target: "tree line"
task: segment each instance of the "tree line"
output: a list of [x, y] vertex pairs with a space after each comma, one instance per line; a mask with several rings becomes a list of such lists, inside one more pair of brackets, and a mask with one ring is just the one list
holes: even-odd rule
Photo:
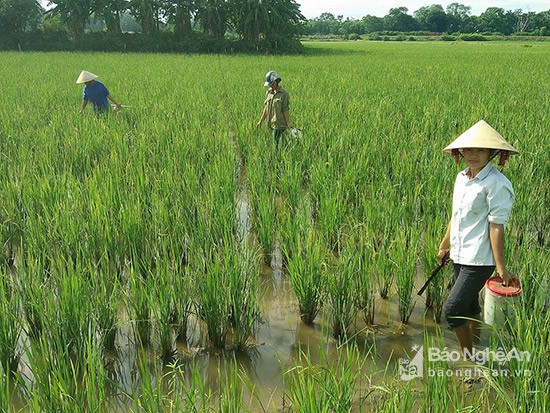
[[271, 44], [275, 41], [296, 40], [303, 34], [305, 18], [295, 0], [49, 0], [48, 10], [44, 9], [38, 0], [0, 0], [0, 37], [19, 37], [25, 34], [50, 34], [54, 32], [63, 32], [69, 39], [80, 39], [95, 28], [113, 38], [124, 33], [123, 29], [130, 27], [140, 34], [143, 41], [145, 36], [154, 37], [159, 35], [166, 40], [168, 33], [173, 41], [181, 41], [195, 37], [222, 42], [228, 40], [247, 42], [267, 42]]
[[367, 15], [360, 19], [345, 19], [341, 16], [335, 16], [330, 13], [322, 13], [319, 17], [306, 21], [306, 34], [311, 35], [341, 35], [348, 36], [352, 34], [362, 35], [387, 31], [400, 32], [408, 32], [423, 31], [435, 33], [496, 33], [504, 35], [509, 35], [515, 33], [545, 35], [550, 35], [550, 10], [538, 13], [532, 12], [524, 12], [520, 9], [512, 11], [497, 7], [490, 7], [478, 16], [471, 15], [471, 7], [458, 3], [451, 3], [445, 9], [440, 5], [436, 4], [419, 8], [411, 15], [406, 7], [391, 8], [386, 16], [382, 17]]
[[445, 9], [440, 5], [421, 7], [411, 15], [406, 7], [391, 8], [386, 16], [382, 17], [368, 15], [360, 19], [352, 19], [325, 13], [314, 19], [306, 20], [296, 0], [49, 0], [47, 11], [38, 0], [0, 0], [0, 49], [20, 48], [42, 50], [114, 50], [141, 51], [206, 51], [217, 52], [235, 48], [240, 51], [281, 49], [287, 51], [301, 51], [299, 39], [301, 35], [328, 35], [349, 36], [385, 32], [408, 32], [423, 31], [435, 33], [499, 33], [505, 35], [516, 33], [543, 35], [550, 35], [550, 10], [538, 13], [491, 7], [478, 16], [471, 15], [471, 7], [458, 3], [449, 4]]

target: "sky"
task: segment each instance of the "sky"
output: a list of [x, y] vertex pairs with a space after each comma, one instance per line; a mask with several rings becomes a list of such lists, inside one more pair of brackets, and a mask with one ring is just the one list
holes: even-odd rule
[[412, 1], [408, 0], [386, 0], [382, 1], [378, 0], [296, 0], [296, 3], [301, 5], [300, 9], [303, 15], [309, 19], [317, 17], [324, 12], [329, 12], [336, 16], [341, 15], [348, 17], [359, 19], [367, 15], [372, 15], [382, 17], [388, 14], [390, 8], [405, 7], [408, 9], [408, 14], [412, 15], [415, 11], [424, 6], [429, 6], [433, 4], [439, 4], [445, 9], [447, 5], [455, 2], [471, 7], [471, 14], [477, 16], [484, 12], [488, 7], [498, 7], [508, 10], [514, 10], [521, 9], [525, 12], [538, 12], [550, 10], [550, 0], [466, 0], [462, 1], [458, 0], [445, 1], [429, 0]]

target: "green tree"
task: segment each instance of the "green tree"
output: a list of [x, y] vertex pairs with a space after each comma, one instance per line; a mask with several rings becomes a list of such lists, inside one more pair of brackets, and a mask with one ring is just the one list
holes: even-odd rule
[[95, 0], [93, 7], [96, 16], [101, 17], [104, 21], [108, 33], [121, 33], [121, 14], [128, 8], [129, 4], [126, 0]]
[[447, 31], [450, 33], [459, 32], [466, 32], [467, 25], [471, 26], [472, 19], [470, 15], [471, 11], [471, 7], [458, 3], [451, 3], [446, 7], [446, 12], [448, 23]]
[[0, 33], [6, 34], [22, 32], [26, 30], [35, 28], [39, 25], [40, 19], [43, 13], [43, 10], [39, 3], [35, 0], [0, 0]]
[[323, 12], [319, 17], [312, 19], [308, 20], [306, 24], [306, 29], [308, 34], [321, 34], [325, 35], [330, 34], [339, 34], [341, 27], [341, 22], [332, 14], [327, 12]]
[[362, 18], [363, 25], [365, 34], [366, 33], [370, 33], [377, 32], [384, 30], [384, 19], [380, 17], [368, 15]]
[[70, 36], [74, 37], [84, 34], [86, 23], [93, 10], [93, 0], [50, 0], [49, 5], [55, 6], [48, 12], [54, 14], [58, 14], [65, 25]]
[[532, 25], [532, 30], [539, 30], [540, 34], [543, 35], [547, 35], [548, 31], [548, 28], [550, 28], [550, 10], [546, 11], [544, 11], [536, 14], [533, 18]]
[[227, 30], [229, 19], [229, 4], [227, 0], [201, 0], [198, 6], [196, 17], [204, 31], [213, 37], [219, 39], [223, 39]]
[[190, 35], [192, 31], [192, 20], [197, 10], [198, 6], [196, 0], [168, 0], [162, 3], [164, 15], [166, 20], [174, 25], [174, 31], [177, 36], [181, 38]]
[[262, 39], [270, 39], [276, 37], [294, 38], [303, 31], [303, 23], [306, 19], [301, 13], [298, 4], [293, 0], [230, 0], [231, 12], [230, 19], [235, 30], [244, 40], [255, 41]]
[[365, 33], [364, 26], [362, 20], [350, 19], [346, 19], [346, 20], [342, 22], [340, 30], [343, 34], [348, 35], [354, 33], [354, 34], [358, 34], [360, 35]]
[[517, 24], [517, 17], [512, 11], [505, 11], [504, 9], [496, 7], [490, 7], [478, 17], [479, 31], [486, 32], [497, 32], [503, 34], [508, 35], [515, 31]]
[[536, 13], [532, 12], [525, 13], [520, 9], [518, 9], [513, 12], [515, 14], [517, 21], [515, 31], [521, 33], [525, 32], [529, 32], [534, 30], [537, 28], [533, 24], [535, 21]]
[[141, 26], [137, 23], [134, 17], [129, 12], [125, 11], [126, 12], [121, 13], [121, 30], [124, 32], [138, 32], [141, 30]]
[[142, 33], [147, 34], [153, 34], [158, 32], [159, 28], [159, 16], [161, 9], [161, 4], [156, 0], [131, 0], [129, 4], [129, 8], [132, 14], [141, 25]]
[[414, 31], [419, 29], [419, 25], [413, 17], [407, 14], [409, 9], [405, 7], [399, 7], [390, 9], [389, 14], [384, 17], [385, 30], [400, 31], [406, 32], [409, 31]]
[[422, 30], [441, 33], [447, 31], [448, 21], [446, 13], [441, 5], [434, 4], [434, 5], [422, 7], [413, 13], [416, 20], [419, 24]]

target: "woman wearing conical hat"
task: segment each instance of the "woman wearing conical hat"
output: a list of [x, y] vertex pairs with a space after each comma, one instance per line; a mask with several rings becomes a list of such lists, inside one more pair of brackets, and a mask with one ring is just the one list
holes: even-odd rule
[[108, 111], [110, 107], [108, 100], [112, 101], [117, 110], [122, 107], [113, 97], [103, 83], [97, 80], [98, 76], [83, 69], [75, 83], [80, 84], [85, 84], [83, 92], [83, 98], [81, 106], [81, 109], [84, 110], [89, 101], [96, 112]]
[[479, 340], [480, 328], [479, 322], [481, 310], [479, 302], [479, 294], [487, 279], [496, 271], [506, 285], [514, 276], [506, 266], [504, 255], [504, 231], [510, 215], [514, 199], [514, 192], [510, 181], [492, 165], [491, 159], [499, 155], [499, 165], [503, 165], [510, 155], [518, 152], [499, 133], [482, 119], [461, 135], [443, 150], [454, 155], [457, 164], [461, 157], [468, 167], [457, 175], [454, 187], [451, 218], [448, 228], [439, 248], [438, 257], [440, 263], [448, 254], [453, 263], [455, 281], [445, 305], [445, 316], [454, 332], [465, 355], [471, 355], [474, 341]]

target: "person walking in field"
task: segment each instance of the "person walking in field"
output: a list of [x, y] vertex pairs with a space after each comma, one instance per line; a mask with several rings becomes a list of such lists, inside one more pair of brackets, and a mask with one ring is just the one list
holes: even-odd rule
[[266, 73], [264, 86], [269, 87], [265, 94], [264, 107], [261, 117], [257, 124], [257, 128], [261, 128], [263, 122], [267, 119], [268, 128], [272, 130], [274, 137], [277, 150], [282, 135], [286, 129], [292, 128], [289, 113], [289, 93], [280, 85], [281, 79], [277, 72], [273, 71]]
[[81, 106], [81, 109], [84, 110], [89, 102], [91, 103], [96, 113], [97, 112], [107, 112], [110, 108], [109, 99], [115, 105], [115, 109], [118, 110], [122, 107], [113, 97], [103, 83], [97, 80], [98, 76], [83, 69], [75, 83], [80, 84], [85, 84], [83, 92], [83, 98]]
[[518, 153], [499, 133], [482, 119], [461, 135], [443, 150], [454, 155], [457, 164], [462, 156], [467, 168], [457, 174], [454, 186], [452, 206], [452, 215], [446, 232], [439, 246], [438, 259], [441, 264], [449, 255], [454, 267], [454, 284], [445, 305], [445, 315], [449, 324], [454, 331], [464, 355], [471, 358], [474, 342], [480, 339], [480, 314], [479, 293], [487, 280], [495, 270], [506, 286], [515, 277], [506, 266], [504, 254], [504, 242], [505, 228], [509, 219], [514, 199], [514, 192], [510, 181], [492, 165], [491, 161], [496, 155], [500, 157], [499, 165], [504, 165], [510, 154]]

